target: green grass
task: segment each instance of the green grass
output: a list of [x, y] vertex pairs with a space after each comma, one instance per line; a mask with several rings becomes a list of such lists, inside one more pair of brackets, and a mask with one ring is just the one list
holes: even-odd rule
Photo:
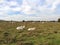
[[[39, 22], [31, 23], [33, 22], [13, 22], [15, 23], [7, 22], [0, 22], [0, 45], [60, 45], [60, 23], [58, 22], [47, 22], [43, 23]], [[27, 27], [25, 29], [21, 31], [17, 30], [16, 29], [17, 26], [22, 26], [20, 25], [24, 25]], [[26, 30], [30, 27], [36, 27], [36, 30], [32, 31], [30, 31]]]

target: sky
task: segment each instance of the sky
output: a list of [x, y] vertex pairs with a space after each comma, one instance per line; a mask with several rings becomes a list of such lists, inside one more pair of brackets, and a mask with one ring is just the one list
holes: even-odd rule
[[12, 20], [16, 21], [29, 20], [43, 20], [45, 21], [50, 20], [48, 21], [53, 20], [58, 20], [56, 19], [60, 18], [60, 0], [0, 0], [0, 20]]

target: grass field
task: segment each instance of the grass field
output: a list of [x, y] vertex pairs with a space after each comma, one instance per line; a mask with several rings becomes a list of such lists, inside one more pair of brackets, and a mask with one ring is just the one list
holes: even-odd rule
[[[0, 45], [60, 45], [60, 22], [44, 22], [46, 23], [38, 22], [33, 23], [31, 22], [6, 22], [2, 21], [4, 22], [0, 22]], [[22, 26], [20, 25], [25, 25], [26, 26], [25, 29], [21, 30], [17, 30], [16, 27], [18, 26]], [[26, 30], [30, 27], [36, 27], [36, 29], [32, 31], [30, 31]]]

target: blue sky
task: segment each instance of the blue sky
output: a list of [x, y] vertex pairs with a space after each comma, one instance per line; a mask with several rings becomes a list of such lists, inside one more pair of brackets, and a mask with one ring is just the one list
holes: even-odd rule
[[56, 19], [60, 18], [60, 0], [0, 0], [0, 19], [7, 20], [14, 20], [18, 21], [23, 20], [58, 20]]

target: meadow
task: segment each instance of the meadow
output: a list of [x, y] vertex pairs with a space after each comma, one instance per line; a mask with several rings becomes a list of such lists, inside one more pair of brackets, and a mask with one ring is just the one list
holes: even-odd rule
[[[4, 21], [0, 21], [0, 45], [60, 45], [60, 22], [43, 22], [45, 23], [39, 22], [14, 22]], [[22, 30], [17, 30], [16, 27], [18, 26], [22, 26], [20, 25], [25, 25], [26, 27]], [[30, 27], [36, 27], [36, 29], [34, 30], [28, 31], [27, 29]]]

